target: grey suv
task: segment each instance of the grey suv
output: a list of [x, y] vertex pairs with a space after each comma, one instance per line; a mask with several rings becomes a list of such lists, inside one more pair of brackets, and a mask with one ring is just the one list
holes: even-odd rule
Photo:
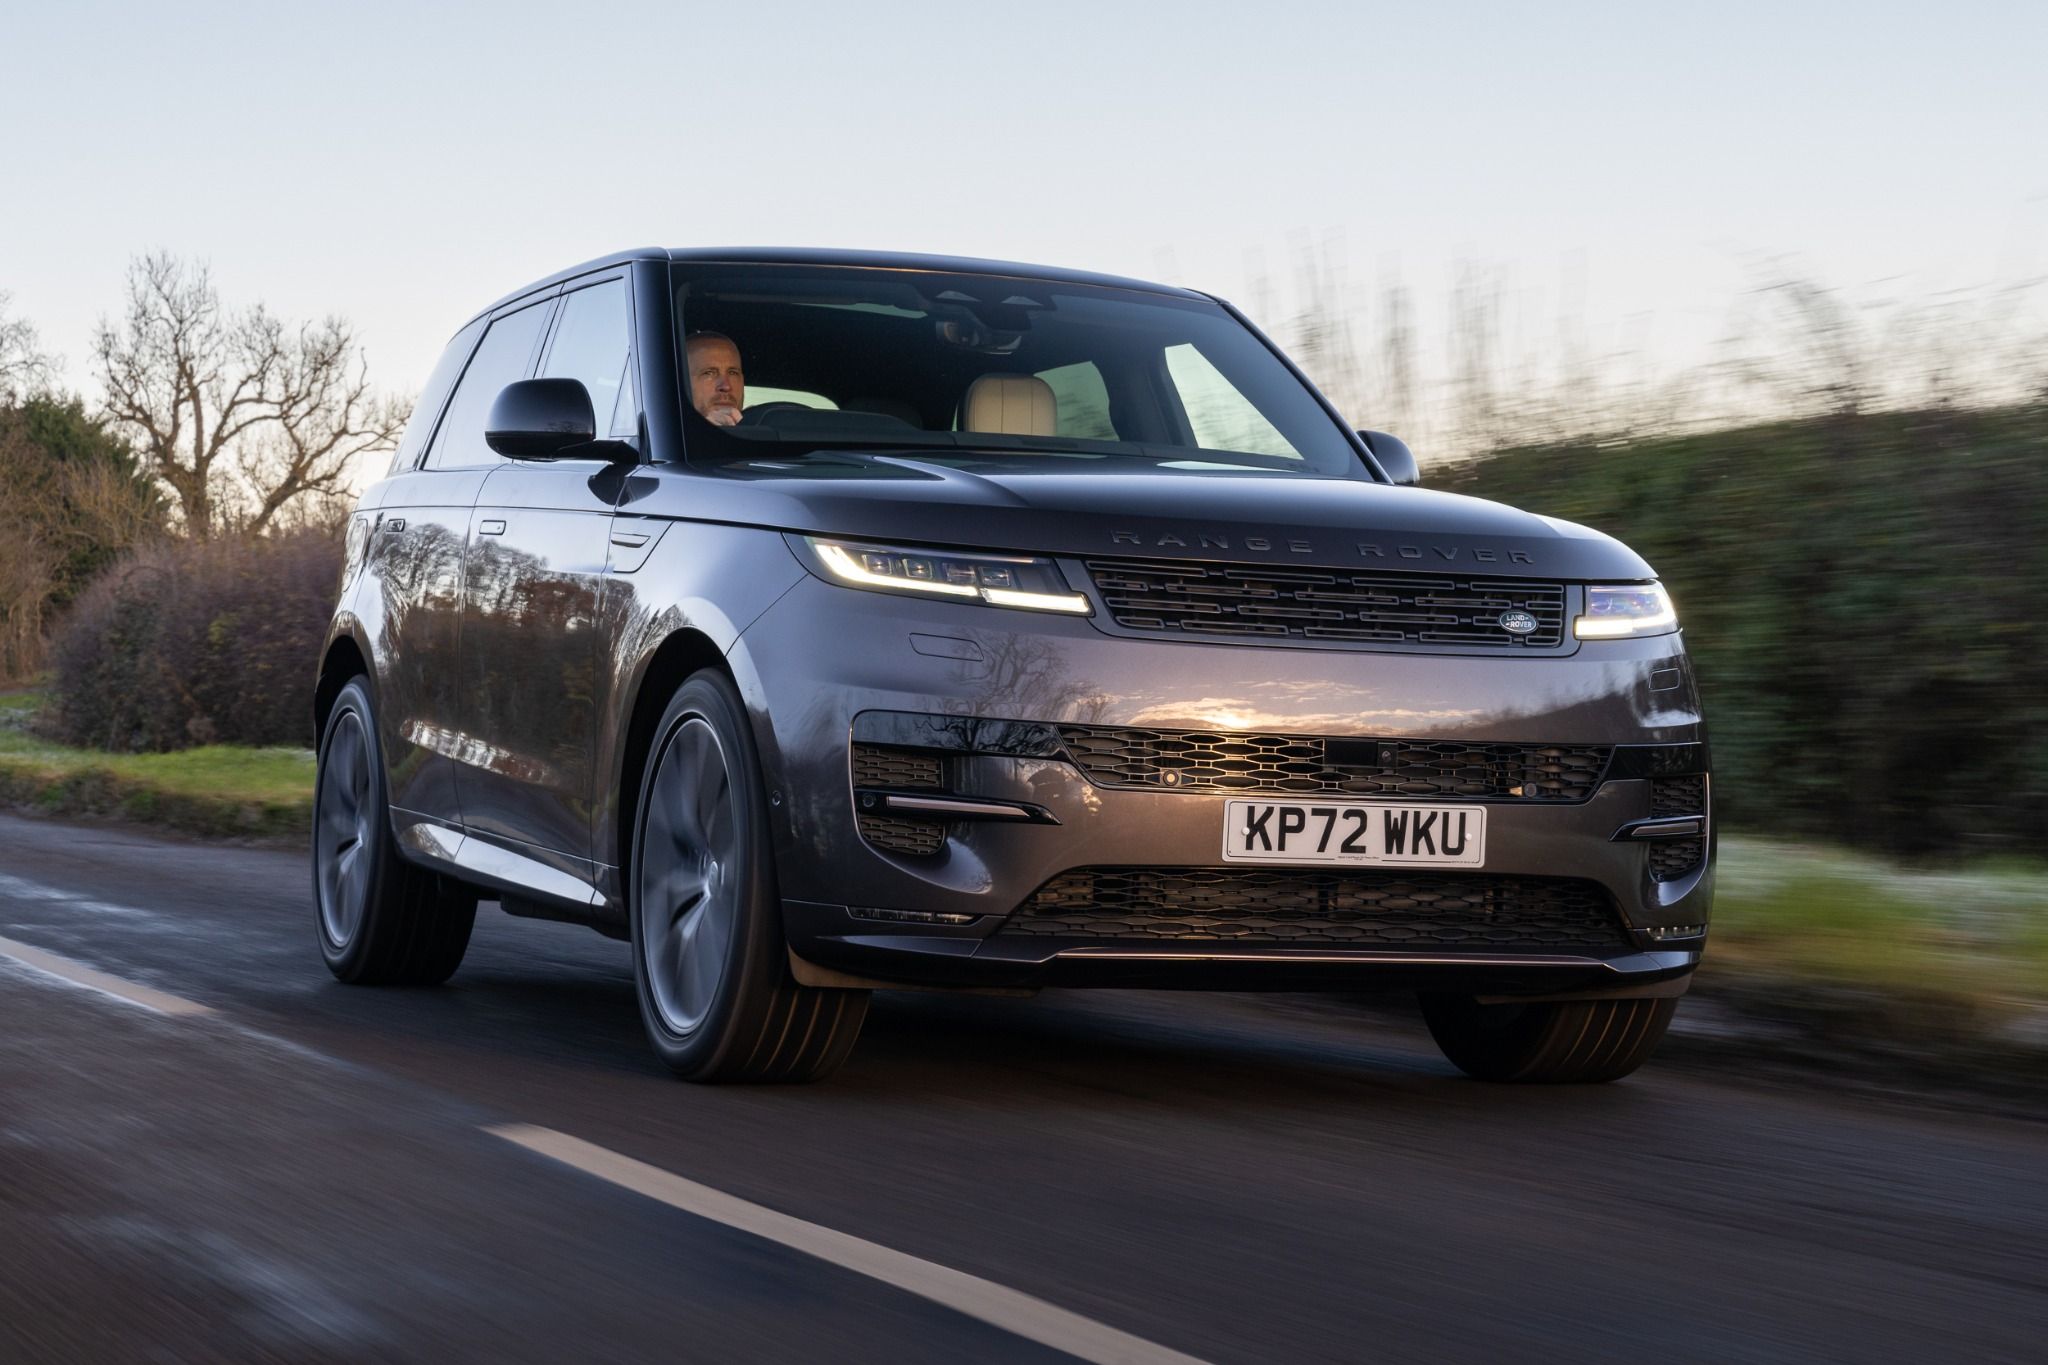
[[320, 950], [343, 981], [439, 983], [461, 962], [479, 899], [521, 915], [581, 922], [629, 943], [646, 1031], [666, 1064], [695, 1080], [816, 1079], [847, 1056], [874, 989], [1076, 986], [1415, 991], [1444, 1053], [1472, 1076], [1517, 1081], [1611, 1080], [1639, 1066], [1658, 1042], [1701, 954], [1711, 896], [1713, 842], [1704, 723], [1672, 606], [1647, 563], [1604, 534], [1494, 504], [1422, 490], [1401, 442], [1350, 427], [1278, 349], [1225, 302], [1181, 289], [1016, 264], [842, 252], [641, 250], [576, 267], [507, 296], [458, 330], [427, 386], [388, 475], [361, 498], [315, 700], [321, 739], [313, 875]]

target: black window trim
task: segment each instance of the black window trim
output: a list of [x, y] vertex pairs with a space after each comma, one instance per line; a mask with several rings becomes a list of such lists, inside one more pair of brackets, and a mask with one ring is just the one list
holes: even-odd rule
[[497, 467], [489, 462], [431, 467], [427, 463], [437, 446], [441, 426], [454, 396], [459, 393], [479, 350], [490, 329], [503, 319], [531, 307], [545, 307], [550, 311], [543, 317], [540, 332], [527, 358], [521, 378], [531, 378], [535, 374], [543, 348], [551, 337], [558, 310], [561, 285], [554, 285], [512, 301], [490, 312], [486, 325], [465, 361], [462, 373], [451, 388], [436, 421], [435, 430], [422, 450], [417, 468], [425, 472], [444, 473], [471, 472]]
[[[636, 292], [629, 261], [613, 264], [561, 282], [556, 287], [554, 311], [546, 325], [540, 351], [533, 361], [530, 374], [540, 374], [549, 362], [569, 295], [615, 281], [622, 285], [626, 306], [626, 369], [632, 373], [636, 407], [644, 425], [644, 404], [641, 399], [637, 338]], [[622, 438], [641, 452], [641, 462], [645, 461], [644, 442], [638, 432], [631, 438]], [[606, 439], [612, 414], [596, 415], [592, 416], [607, 429], [599, 431], [599, 439]]]
[[455, 394], [489, 327], [490, 318], [477, 318], [464, 323], [449, 340], [448, 345], [453, 346], [463, 334], [475, 328], [475, 334], [470, 341], [455, 378], [440, 395], [439, 405], [431, 415], [430, 426], [410, 464], [401, 469], [394, 466], [386, 477], [394, 477], [424, 470], [426, 458], [433, 448], [442, 421]]

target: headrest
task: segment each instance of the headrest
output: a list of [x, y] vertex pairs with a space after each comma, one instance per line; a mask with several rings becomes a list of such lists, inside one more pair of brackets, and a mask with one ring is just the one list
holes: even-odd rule
[[1057, 428], [1057, 401], [1051, 388], [1045, 381], [1029, 375], [989, 374], [977, 378], [968, 388], [963, 404], [961, 424], [962, 431], [1028, 436], [1054, 436]]

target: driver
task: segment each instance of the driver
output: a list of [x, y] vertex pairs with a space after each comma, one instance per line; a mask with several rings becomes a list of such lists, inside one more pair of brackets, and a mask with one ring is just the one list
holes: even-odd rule
[[728, 427], [736, 425], [741, 419], [744, 396], [744, 378], [739, 348], [729, 337], [717, 332], [699, 331], [686, 337], [686, 356], [692, 401], [699, 414], [714, 425]]

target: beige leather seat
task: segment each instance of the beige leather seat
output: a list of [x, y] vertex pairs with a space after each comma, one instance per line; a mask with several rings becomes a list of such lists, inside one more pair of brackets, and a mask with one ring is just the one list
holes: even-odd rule
[[1029, 375], [989, 374], [977, 378], [968, 389], [962, 405], [961, 431], [1027, 436], [1055, 436], [1057, 429], [1057, 399], [1047, 382]]

